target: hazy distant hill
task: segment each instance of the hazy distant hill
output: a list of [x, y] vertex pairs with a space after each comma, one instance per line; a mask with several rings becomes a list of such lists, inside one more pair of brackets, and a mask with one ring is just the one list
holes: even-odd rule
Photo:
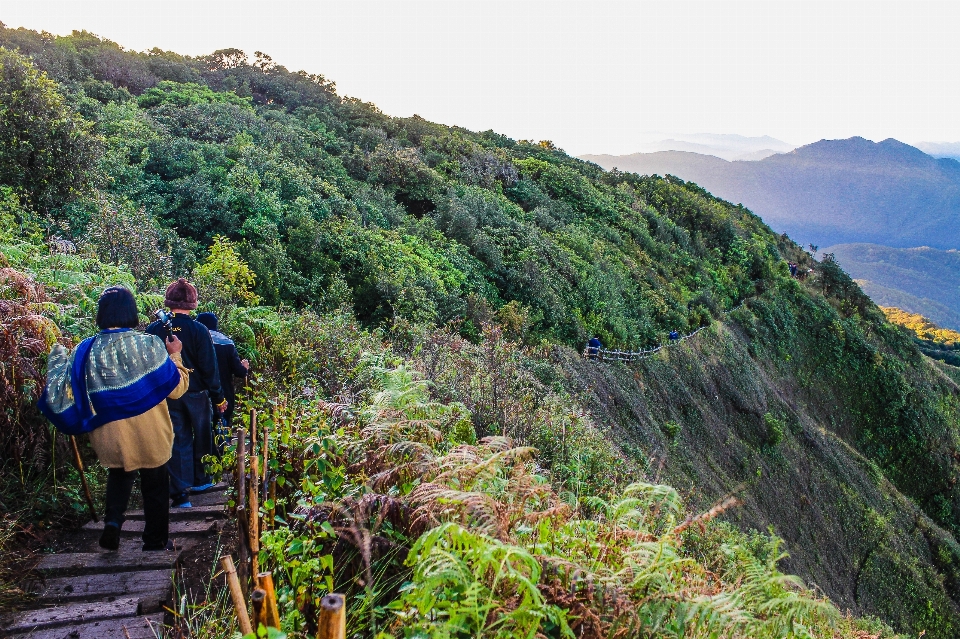
[[650, 141], [639, 144], [636, 150], [640, 153], [650, 153], [666, 151], [681, 151], [713, 156], [727, 160], [759, 160], [772, 155], [793, 150], [795, 146], [769, 136], [751, 137], [729, 134], [674, 134], [670, 138]]
[[583, 157], [608, 169], [614, 167], [643, 174], [671, 174], [696, 183], [724, 199], [745, 204], [775, 229], [789, 233], [797, 242], [824, 245], [863, 242], [899, 247], [928, 246], [944, 249], [960, 247], [960, 161], [931, 157], [916, 148], [892, 139], [876, 143], [857, 137], [844, 140], [825, 140], [756, 161], [727, 161], [710, 155], [673, 151], [622, 156], [592, 155]]
[[879, 306], [893, 306], [926, 316], [942, 326], [960, 331], [960, 250], [943, 251], [925, 247], [905, 249], [899, 249], [871, 244], [846, 244], [830, 247], [824, 251], [834, 253], [839, 264], [858, 281], [863, 289]]
[[960, 160], [960, 142], [920, 142], [913, 145], [924, 152], [934, 157], [943, 158], [951, 158]]

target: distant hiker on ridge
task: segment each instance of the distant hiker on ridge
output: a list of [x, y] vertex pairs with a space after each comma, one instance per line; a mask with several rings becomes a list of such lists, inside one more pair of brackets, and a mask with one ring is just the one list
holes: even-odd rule
[[600, 351], [603, 347], [601, 342], [597, 336], [593, 336], [589, 341], [587, 346], [586, 353], [588, 358], [595, 359], [598, 357]]

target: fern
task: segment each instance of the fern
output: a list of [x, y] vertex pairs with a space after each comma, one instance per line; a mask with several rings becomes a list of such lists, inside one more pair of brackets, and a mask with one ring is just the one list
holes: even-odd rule
[[413, 580], [396, 607], [401, 612], [399, 624], [405, 636], [451, 637], [464, 635], [473, 637], [506, 638], [521, 637], [531, 639], [537, 636], [542, 626], [548, 623], [557, 628], [561, 637], [574, 637], [563, 610], [547, 603], [537, 587], [541, 573], [540, 563], [531, 554], [522, 548], [504, 543], [489, 536], [472, 532], [457, 524], [448, 522], [421, 536], [411, 550], [407, 563], [414, 568]]

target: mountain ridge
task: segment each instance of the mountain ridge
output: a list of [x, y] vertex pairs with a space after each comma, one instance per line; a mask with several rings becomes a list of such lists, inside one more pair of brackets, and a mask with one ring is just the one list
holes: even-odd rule
[[960, 331], [960, 288], [950, 283], [960, 281], [960, 251], [954, 250], [943, 251], [929, 247], [916, 247], [901, 249], [865, 243], [835, 245], [825, 248], [823, 252], [833, 254], [842, 267], [853, 277], [878, 305], [899, 307], [926, 316], [945, 327]]
[[863, 242], [903, 248], [925, 245], [941, 249], [960, 248], [960, 162], [949, 158], [935, 158], [914, 147], [891, 138], [875, 143], [858, 136], [844, 140], [823, 140], [756, 161], [732, 161], [684, 152], [663, 152], [622, 156], [583, 155], [584, 159], [608, 169], [617, 168], [645, 174], [670, 174], [696, 183], [726, 200], [743, 203], [776, 230], [786, 232], [800, 241], [822, 245]]

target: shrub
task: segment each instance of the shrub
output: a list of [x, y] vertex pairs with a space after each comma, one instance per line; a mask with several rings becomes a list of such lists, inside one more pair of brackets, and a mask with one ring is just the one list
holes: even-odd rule
[[763, 418], [767, 429], [767, 433], [766, 442], [769, 447], [774, 448], [782, 442], [786, 432], [786, 426], [783, 420], [780, 419], [768, 412], [764, 414]]

